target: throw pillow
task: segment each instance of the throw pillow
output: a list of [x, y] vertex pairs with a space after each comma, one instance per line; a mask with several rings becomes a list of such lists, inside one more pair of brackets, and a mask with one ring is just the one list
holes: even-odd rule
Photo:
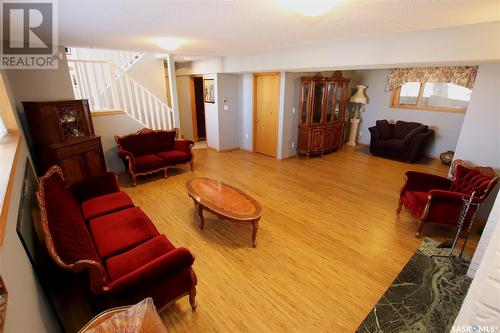
[[427, 132], [428, 126], [422, 125], [417, 127], [412, 130], [404, 137], [403, 142], [405, 144], [409, 144], [413, 139], [416, 135]]
[[393, 130], [391, 126], [387, 120], [377, 120], [376, 122], [376, 126], [379, 132], [380, 136], [382, 140], [387, 140], [393, 138]]

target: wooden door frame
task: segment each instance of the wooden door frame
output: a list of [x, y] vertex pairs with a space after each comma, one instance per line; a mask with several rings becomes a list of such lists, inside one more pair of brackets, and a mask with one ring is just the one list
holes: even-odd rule
[[[280, 72], [262, 72], [260, 73], [253, 73], [252, 77], [253, 79], [253, 97], [252, 120], [252, 141], [253, 146], [252, 148], [253, 152], [256, 152], [256, 102], [257, 98], [256, 89], [256, 82], [258, 76], [277, 76], [281, 86], [281, 77]], [[276, 113], [276, 126], [277, 124], [276, 131], [276, 156], [269, 156], [271, 157], [278, 158], [279, 146], [278, 147], [279, 141], [279, 100], [278, 102], [278, 109]], [[278, 88], [278, 96], [280, 96], [280, 85]]]
[[[193, 136], [193, 141], [195, 142], [199, 142], [197, 123], [196, 100], [195, 93], [194, 78], [202, 78], [203, 81], [203, 75], [190, 75], [189, 78], [190, 91], [191, 105], [191, 116], [192, 120]], [[205, 123], [205, 133], [206, 131], [206, 119], [204, 119]]]

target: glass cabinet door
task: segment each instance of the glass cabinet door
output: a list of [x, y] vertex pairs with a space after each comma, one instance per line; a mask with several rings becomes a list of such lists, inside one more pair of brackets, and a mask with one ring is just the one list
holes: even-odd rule
[[341, 120], [341, 112], [340, 108], [341, 106], [341, 102], [343, 91], [344, 86], [340, 83], [338, 83], [336, 84], [335, 95], [335, 101], [334, 120], [336, 121]]
[[300, 110], [301, 113], [300, 120], [301, 123], [304, 124], [307, 122], [307, 107], [308, 97], [310, 82], [303, 82], [302, 87], [301, 103]]
[[332, 121], [332, 117], [334, 112], [335, 98], [334, 100], [335, 94], [335, 83], [333, 82], [328, 82], [327, 102], [326, 111], [326, 123], [328, 123]]
[[316, 81], [314, 85], [313, 103], [312, 118], [312, 122], [313, 124], [317, 124], [321, 122], [322, 114], [323, 95], [324, 93], [325, 87], [325, 83], [320, 81]]

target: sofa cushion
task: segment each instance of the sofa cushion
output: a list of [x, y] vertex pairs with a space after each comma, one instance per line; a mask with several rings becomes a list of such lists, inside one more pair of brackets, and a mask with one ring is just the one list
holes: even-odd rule
[[406, 191], [401, 199], [406, 207], [408, 208], [413, 215], [420, 218], [426, 205], [428, 200], [428, 192]]
[[376, 146], [379, 148], [395, 151], [405, 151], [409, 148], [408, 147], [407, 145], [403, 143], [403, 140], [395, 139], [391, 139], [387, 140], [381, 140], [376, 143]]
[[413, 129], [409, 132], [407, 134], [404, 138], [403, 141], [404, 144], [409, 144], [415, 136], [425, 132], [428, 130], [428, 126], [422, 125], [420, 125]]
[[135, 156], [141, 156], [174, 149], [176, 131], [167, 131], [157, 130], [159, 131], [154, 131], [132, 134], [122, 137], [119, 140], [121, 146], [126, 150], [131, 152]]
[[185, 152], [174, 150], [170, 150], [172, 151], [168, 151], [155, 154], [162, 159], [164, 163], [164, 165], [172, 165], [181, 163], [185, 163], [191, 159], [190, 154], [189, 154]]
[[104, 258], [123, 252], [158, 235], [157, 229], [147, 215], [138, 207], [129, 208], [90, 220], [90, 229], [96, 245], [99, 255]]
[[164, 160], [159, 157], [159, 156], [152, 154], [148, 155], [147, 155], [136, 157], [134, 158], [135, 162], [135, 169], [140, 172], [149, 171], [160, 168], [164, 165]]
[[53, 173], [50, 177], [43, 179], [41, 186], [43, 186], [43, 201], [45, 206], [49, 231], [57, 253], [64, 263], [71, 264], [81, 260], [92, 260], [100, 263], [101, 262], [80, 210], [80, 204], [66, 186], [63, 180], [58, 173]]
[[141, 267], [175, 248], [164, 235], [159, 235], [133, 248], [126, 252], [110, 258], [106, 262], [106, 266], [109, 274], [112, 280], [115, 280]]
[[401, 121], [397, 121], [394, 127], [394, 138], [403, 140], [407, 134], [412, 130], [417, 127], [421, 125], [420, 123], [412, 122]]
[[379, 132], [381, 140], [387, 140], [393, 138], [393, 129], [387, 120], [377, 120], [376, 122], [376, 126]]
[[111, 213], [116, 211], [134, 206], [133, 202], [128, 195], [124, 192], [120, 191], [104, 195], [87, 200], [82, 203], [82, 211], [84, 216], [87, 221], [93, 218]]

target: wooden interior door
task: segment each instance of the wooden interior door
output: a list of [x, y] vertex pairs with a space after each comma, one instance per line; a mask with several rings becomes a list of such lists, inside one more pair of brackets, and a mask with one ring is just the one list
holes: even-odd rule
[[273, 157], [277, 157], [278, 127], [279, 94], [280, 78], [279, 74], [264, 73], [264, 74], [254, 74], [254, 152], [261, 153]]

